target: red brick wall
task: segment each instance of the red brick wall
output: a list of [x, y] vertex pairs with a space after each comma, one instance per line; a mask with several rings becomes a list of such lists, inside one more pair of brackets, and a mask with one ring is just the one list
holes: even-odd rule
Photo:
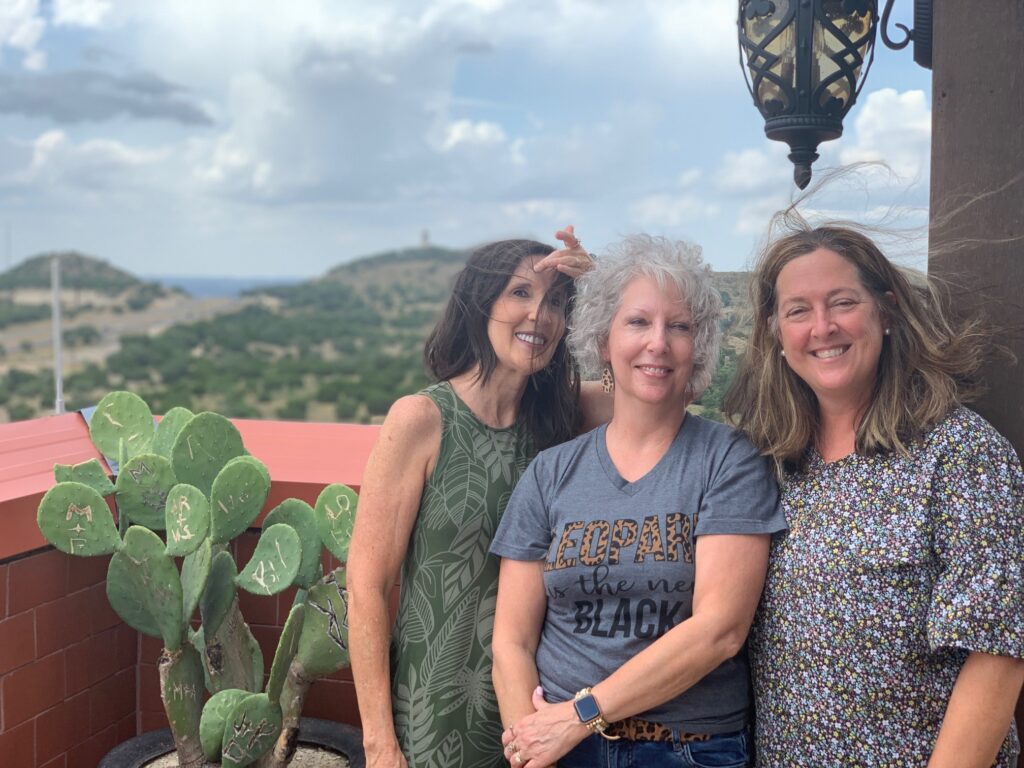
[[[109, 606], [105, 592], [105, 577], [109, 557], [78, 558], [48, 548], [0, 564], [0, 765], [8, 768], [94, 768], [102, 756], [120, 742], [145, 731], [168, 727], [160, 698], [157, 662], [162, 646], [160, 640], [140, 634], [123, 624]], [[347, 669], [313, 683], [302, 714], [360, 726], [351, 672]], [[240, 591], [241, 610], [262, 648], [268, 673], [282, 626], [294, 599], [294, 588], [275, 597], [257, 597]], [[237, 540], [236, 562], [244, 566], [253, 552], [258, 535], [249, 533]], [[339, 565], [330, 555], [324, 555], [325, 570]]]
[[0, 764], [14, 768], [94, 768], [102, 756], [120, 741], [137, 734], [137, 634], [121, 622], [105, 600], [105, 575], [109, 557], [73, 558], [48, 548], [0, 563]]

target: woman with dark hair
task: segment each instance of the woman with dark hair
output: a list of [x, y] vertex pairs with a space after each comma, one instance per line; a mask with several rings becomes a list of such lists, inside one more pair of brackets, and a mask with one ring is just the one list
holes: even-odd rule
[[[497, 591], [498, 561], [487, 552], [508, 496], [536, 450], [565, 440], [577, 429], [579, 377], [564, 342], [567, 308], [574, 294], [573, 278], [589, 266], [590, 259], [569, 227], [556, 235], [567, 247], [555, 252], [545, 244], [527, 240], [500, 241], [477, 248], [457, 277], [447, 308], [425, 347], [426, 365], [439, 382], [392, 405], [366, 467], [348, 565], [350, 650], [368, 766], [485, 768], [502, 766], [500, 719], [491, 682], [490, 638]], [[389, 597], [400, 574], [401, 590], [389, 664]]]
[[963, 407], [984, 356], [986, 337], [978, 322], [953, 320], [938, 290], [924, 276], [895, 267], [865, 234], [846, 226], [808, 227], [801, 221], [762, 253], [752, 281], [754, 324], [743, 366], [726, 400], [726, 410], [779, 471], [789, 533], [774, 540], [764, 595], [751, 636], [757, 715], [757, 759], [764, 768], [838, 766], [902, 766], [976, 768], [1016, 766], [1018, 742], [1012, 719], [1024, 674], [1024, 475], [1012, 447], [984, 419]]

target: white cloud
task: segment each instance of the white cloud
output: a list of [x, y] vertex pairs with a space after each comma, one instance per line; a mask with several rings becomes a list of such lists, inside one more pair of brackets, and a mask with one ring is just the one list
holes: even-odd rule
[[64, 26], [99, 27], [113, 9], [113, 3], [109, 0], [55, 0], [53, 7], [53, 21], [55, 25]]
[[718, 205], [689, 194], [679, 196], [667, 194], [657, 194], [644, 197], [631, 205], [629, 211], [630, 220], [644, 227], [676, 227], [684, 222], [696, 220], [717, 214], [719, 210]]
[[168, 150], [135, 148], [116, 141], [104, 139], [93, 139], [76, 144], [62, 130], [51, 130], [39, 135], [32, 144], [32, 157], [29, 166], [11, 175], [10, 180], [26, 185], [41, 185], [49, 187], [75, 188], [92, 192], [109, 187], [113, 184], [132, 186], [139, 181], [138, 172], [166, 160], [169, 156]]
[[886, 163], [898, 175], [909, 181], [920, 180], [928, 175], [930, 159], [931, 115], [924, 91], [913, 90], [900, 93], [890, 87], [869, 93], [854, 122], [855, 140], [841, 149], [840, 160], [844, 164], [866, 161], [880, 161]]
[[6, 47], [17, 49], [23, 53], [23, 65], [26, 69], [35, 70], [43, 69], [46, 63], [46, 53], [37, 49], [47, 24], [39, 13], [39, 0], [7, 0], [0, 4], [0, 52]]
[[764, 148], [726, 152], [720, 167], [715, 176], [717, 188], [727, 193], [737, 193], [742, 195], [764, 193], [783, 188], [792, 183], [792, 166], [787, 157], [788, 149], [784, 143], [772, 142]]
[[484, 121], [476, 122], [464, 119], [454, 121], [448, 125], [440, 149], [446, 152], [461, 145], [494, 146], [504, 142], [508, 138], [501, 126], [495, 123]]
[[578, 217], [578, 211], [570, 204], [565, 201], [549, 199], [530, 199], [502, 205], [500, 209], [503, 215], [516, 224], [521, 225], [525, 223], [530, 225], [539, 222], [549, 226], [551, 222], [562, 223], [569, 223]]

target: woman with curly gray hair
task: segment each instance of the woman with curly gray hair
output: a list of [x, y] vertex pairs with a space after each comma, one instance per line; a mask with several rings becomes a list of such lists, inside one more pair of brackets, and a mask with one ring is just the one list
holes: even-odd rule
[[784, 528], [771, 468], [746, 439], [730, 428], [687, 413], [687, 407], [709, 384], [719, 352], [721, 300], [695, 246], [647, 236], [631, 236], [612, 249], [579, 282], [569, 342], [583, 370], [600, 374], [614, 402], [611, 422], [537, 456], [514, 490], [490, 550], [502, 558], [493, 640], [493, 678], [505, 729], [502, 740], [512, 768], [549, 766], [674, 765], [747, 766], [750, 698], [745, 641], [765, 577], [770, 535]]

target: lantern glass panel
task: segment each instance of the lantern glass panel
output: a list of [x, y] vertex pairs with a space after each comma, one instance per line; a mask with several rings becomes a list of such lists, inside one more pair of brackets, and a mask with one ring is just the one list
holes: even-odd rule
[[795, 54], [795, 15], [791, 6], [791, 0], [751, 0], [747, 6], [747, 11], [742, 20], [744, 34], [758, 49], [748, 64], [754, 87], [755, 98], [765, 116], [775, 116], [790, 111], [793, 106], [791, 102], [796, 77]]
[[856, 92], [857, 82], [870, 45], [871, 11], [845, 10], [843, 0], [825, 0], [822, 4], [823, 16], [815, 19], [813, 30], [813, 69], [812, 88], [823, 111], [840, 116], [847, 111]]

